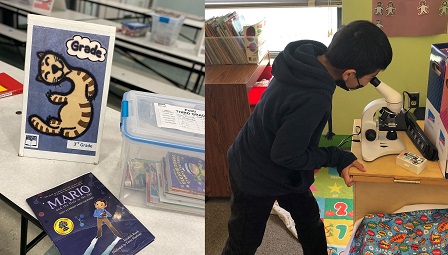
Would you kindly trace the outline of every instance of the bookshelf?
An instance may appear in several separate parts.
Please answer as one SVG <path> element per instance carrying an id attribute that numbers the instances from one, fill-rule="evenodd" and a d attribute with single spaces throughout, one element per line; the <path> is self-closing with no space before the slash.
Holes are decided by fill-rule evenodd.
<path id="1" fill-rule="evenodd" d="M 206 197 L 229 197 L 231 194 L 228 176 L 227 151 L 236 136 L 250 114 L 250 108 L 248 98 L 248 93 L 258 79 L 265 68 L 269 63 L 269 53 L 267 53 L 259 64 L 233 65 L 206 65 L 205 90 L 206 128 L 206 141 L 205 141 L 207 169 L 206 180 Z"/>

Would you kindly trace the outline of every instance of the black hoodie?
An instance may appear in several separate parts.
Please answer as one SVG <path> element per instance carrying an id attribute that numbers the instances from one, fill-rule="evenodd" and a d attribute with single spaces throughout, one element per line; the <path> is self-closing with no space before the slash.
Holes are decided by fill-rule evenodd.
<path id="1" fill-rule="evenodd" d="M 314 170 L 324 167 L 336 167 L 339 173 L 356 159 L 354 155 L 337 147 L 318 147 L 322 132 L 331 113 L 332 103 L 332 96 L 336 87 L 335 82 L 322 63 L 318 61 L 317 56 L 324 54 L 327 49 L 325 45 L 316 41 L 304 40 L 289 43 L 274 61 L 272 68 L 273 78 L 256 107 L 240 131 L 233 144 L 228 150 L 229 170 L 239 189 L 245 193 L 256 196 L 279 195 L 294 192 L 303 192 L 308 190 L 314 181 Z"/>

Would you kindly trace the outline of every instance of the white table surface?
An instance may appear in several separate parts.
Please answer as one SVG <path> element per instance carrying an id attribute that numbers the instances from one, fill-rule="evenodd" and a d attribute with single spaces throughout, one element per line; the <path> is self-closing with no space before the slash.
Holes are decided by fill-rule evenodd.
<path id="1" fill-rule="evenodd" d="M 27 35 L 25 31 L 20 30 L 12 28 L 6 25 L 0 23 L 0 34 L 6 35 L 6 36 L 14 39 L 15 40 L 22 42 L 26 42 L 26 39 Z"/>
<path id="2" fill-rule="evenodd" d="M 118 168 L 119 163 L 121 146 L 121 138 L 119 126 L 120 118 L 120 113 L 110 108 L 106 108 L 106 113 L 99 161 L 99 165 L 22 157 L 18 156 L 19 141 L 20 135 L 21 116 L 15 113 L 22 110 L 22 94 L 0 99 L 0 170 L 1 174 L 0 183 L 0 193 L 31 215 L 35 216 L 26 202 L 26 198 L 53 187 L 88 172 L 92 172 L 114 195 L 118 197 L 122 172 Z M 155 236 L 155 241 L 145 248 L 139 254 L 163 255 L 170 254 L 205 254 L 205 217 L 126 205 L 126 206 Z M 0 72 L 5 72 L 19 81 L 23 82 L 23 71 L 0 61 Z"/>

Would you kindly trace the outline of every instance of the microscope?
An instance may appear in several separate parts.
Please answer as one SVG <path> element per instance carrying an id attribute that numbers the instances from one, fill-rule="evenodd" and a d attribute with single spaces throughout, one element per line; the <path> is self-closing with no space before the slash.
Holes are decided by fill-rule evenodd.
<path id="1" fill-rule="evenodd" d="M 397 134 L 395 118 L 402 110 L 402 95 L 386 84 L 375 77 L 370 82 L 380 94 L 384 97 L 371 102 L 364 108 L 361 121 L 361 131 L 360 135 L 362 158 L 366 161 L 372 161 L 381 156 L 400 153 L 406 148 L 402 141 L 398 138 Z M 379 119 L 386 123 L 386 130 L 380 132 L 379 127 Z M 377 111 L 380 111 L 376 119 L 375 117 Z"/>

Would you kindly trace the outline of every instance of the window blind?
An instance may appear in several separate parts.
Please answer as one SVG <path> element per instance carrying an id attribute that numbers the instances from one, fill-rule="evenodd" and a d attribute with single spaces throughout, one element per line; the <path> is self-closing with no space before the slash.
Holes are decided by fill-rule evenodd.
<path id="1" fill-rule="evenodd" d="M 315 6 L 324 7 L 328 6 L 333 7 L 342 7 L 342 0 L 268 0 L 264 1 L 256 0 L 225 0 L 227 1 L 219 0 L 205 0 L 205 8 L 226 8 L 249 7 L 288 7 L 286 6 L 295 7 L 302 7 Z"/>

